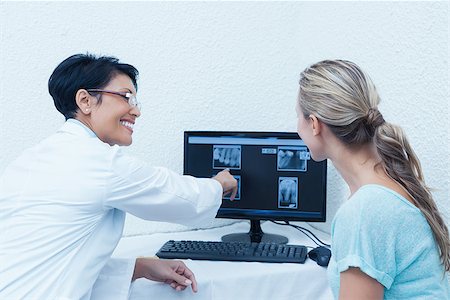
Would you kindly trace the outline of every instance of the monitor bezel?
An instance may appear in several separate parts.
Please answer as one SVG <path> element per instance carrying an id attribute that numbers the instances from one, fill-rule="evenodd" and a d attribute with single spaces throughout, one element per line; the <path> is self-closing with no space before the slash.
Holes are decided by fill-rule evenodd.
<path id="1" fill-rule="evenodd" d="M 319 162 L 315 162 L 321 164 L 323 177 L 321 180 L 324 183 L 322 187 L 323 191 L 322 191 L 325 198 L 323 207 L 319 217 L 291 216 L 272 216 L 268 217 L 267 214 L 262 213 L 258 214 L 253 210 L 247 210 L 243 209 L 239 212 L 231 213 L 227 213 L 220 208 L 217 213 L 216 218 L 234 219 L 253 220 L 270 220 L 287 221 L 310 222 L 326 222 L 327 192 L 327 160 Z M 188 140 L 190 136 L 209 136 L 213 137 L 222 136 L 249 136 L 257 138 L 267 138 L 271 137 L 291 139 L 297 139 L 301 140 L 297 133 L 291 132 L 245 131 L 184 131 L 183 171 L 183 174 L 187 175 L 187 166 Z M 276 212 L 275 210 L 269 210 L 269 212 Z"/>

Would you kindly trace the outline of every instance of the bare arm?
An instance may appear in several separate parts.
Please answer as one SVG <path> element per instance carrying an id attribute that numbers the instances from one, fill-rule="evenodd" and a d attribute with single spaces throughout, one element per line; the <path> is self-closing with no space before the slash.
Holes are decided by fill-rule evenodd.
<path id="1" fill-rule="evenodd" d="M 359 268 L 352 267 L 345 271 L 340 274 L 340 287 L 339 300 L 357 300 L 361 299 L 370 300 L 376 300 L 383 299 L 384 291 L 384 286 L 377 281 L 360 270 Z"/>

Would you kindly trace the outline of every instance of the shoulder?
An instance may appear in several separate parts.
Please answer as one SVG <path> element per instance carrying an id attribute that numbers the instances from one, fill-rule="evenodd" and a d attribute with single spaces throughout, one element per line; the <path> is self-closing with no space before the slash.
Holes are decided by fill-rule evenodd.
<path id="1" fill-rule="evenodd" d="M 380 221 L 389 222 L 400 222 L 410 218 L 422 218 L 420 210 L 399 194 L 394 191 L 379 185 L 365 185 L 358 190 L 354 195 L 341 206 L 336 215 L 336 220 L 345 219 L 349 218 L 354 219 L 357 217 L 364 219 L 366 222 L 376 218 L 379 225 Z"/>
<path id="2" fill-rule="evenodd" d="M 55 133 L 47 137 L 35 145 L 25 150 L 13 163 L 31 167 L 37 161 L 50 165 L 55 169 L 76 170 L 86 170 L 99 169 L 106 170 L 110 168 L 116 158 L 123 156 L 123 150 L 117 146 L 111 146 L 103 142 L 96 137 L 90 137 L 85 135 L 72 132 L 59 130 Z"/>
<path id="3" fill-rule="evenodd" d="M 382 251 L 388 247 L 398 247 L 405 250 L 410 247 L 428 247 L 433 244 L 433 235 L 430 227 L 426 219 L 419 209 L 400 195 L 393 191 L 382 186 L 374 185 L 367 185 L 358 190 L 347 202 L 342 205 L 335 217 L 332 224 L 332 236 L 333 242 L 340 243 L 351 240 L 357 245 L 369 245 Z"/>
<path id="4" fill-rule="evenodd" d="M 126 149 L 117 145 L 112 146 L 102 141 L 94 135 L 86 134 L 86 130 L 82 127 L 66 123 L 64 127 L 49 139 L 48 143 L 65 152 L 70 153 L 75 157 L 79 156 L 81 159 L 85 159 L 94 168 L 100 168 L 114 176 L 126 177 L 135 171 L 139 169 L 144 165 L 142 161 L 128 154 Z"/>
<path id="5" fill-rule="evenodd" d="M 428 236 L 433 236 L 427 221 L 419 209 L 400 195 L 393 191 L 382 186 L 374 185 L 367 185 L 358 190 L 350 199 L 346 201 L 338 211 L 332 223 L 332 234 L 336 240 L 345 240 L 352 236 L 359 242 L 365 240 L 373 244 L 379 242 L 380 246 L 384 243 L 392 245 L 399 243 L 404 244 L 414 244 L 416 236 L 421 236 L 424 240 L 428 240 Z"/>

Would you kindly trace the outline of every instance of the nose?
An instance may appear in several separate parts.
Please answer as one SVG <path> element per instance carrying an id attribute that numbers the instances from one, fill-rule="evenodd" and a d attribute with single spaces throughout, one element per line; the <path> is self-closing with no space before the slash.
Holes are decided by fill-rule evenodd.
<path id="1" fill-rule="evenodd" d="M 137 118 L 140 117 L 141 113 L 141 110 L 137 107 L 139 106 L 135 106 L 131 108 L 130 114 L 131 114 Z"/>

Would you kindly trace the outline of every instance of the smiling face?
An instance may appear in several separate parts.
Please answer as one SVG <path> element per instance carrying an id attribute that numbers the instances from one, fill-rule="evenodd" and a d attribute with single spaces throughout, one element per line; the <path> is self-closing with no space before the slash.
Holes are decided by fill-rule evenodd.
<path id="1" fill-rule="evenodd" d="M 99 139 L 106 143 L 112 145 L 129 146 L 132 142 L 132 138 L 133 128 L 135 121 L 140 115 L 140 111 L 137 107 L 133 107 L 128 104 L 127 99 L 119 95 L 107 93 L 101 93 L 101 101 L 92 106 L 87 122 L 89 127 L 94 131 Z M 131 93 L 136 96 L 136 90 L 130 78 L 126 75 L 122 74 L 118 74 L 101 90 L 123 93 Z M 89 96 L 94 98 L 93 101 L 95 104 L 96 96 Z"/>

